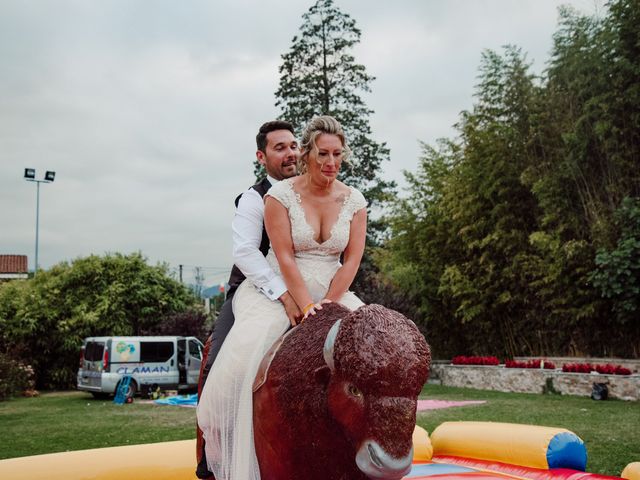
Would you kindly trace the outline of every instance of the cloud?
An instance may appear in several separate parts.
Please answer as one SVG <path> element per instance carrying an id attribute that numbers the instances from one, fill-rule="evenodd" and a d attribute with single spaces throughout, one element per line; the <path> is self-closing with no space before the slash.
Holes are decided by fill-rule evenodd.
<path id="1" fill-rule="evenodd" d="M 40 264 L 45 267 L 89 253 L 141 251 L 152 260 L 207 268 L 207 283 L 220 283 L 230 265 L 231 238 L 230 228 L 234 197 L 252 183 L 255 131 L 262 122 L 277 117 L 273 92 L 277 89 L 280 57 L 288 48 L 309 5 L 293 0 L 217 0 L 169 1 L 114 0 L 109 2 L 6 0 L 0 4 L 0 246 L 0 253 L 28 254 L 33 267 L 35 211 L 35 186 L 21 179 L 23 167 L 57 171 L 56 182 L 41 187 Z M 375 138 L 390 145 L 392 161 L 384 167 L 385 175 L 402 182 L 401 169 L 415 169 L 420 151 L 418 140 L 433 143 L 440 136 L 451 136 L 460 111 L 471 107 L 481 51 L 508 43 L 519 45 L 534 59 L 536 72 L 543 68 L 555 26 L 557 1 L 466 1 L 404 0 L 376 3 L 346 0 L 335 3 L 358 22 L 363 38 L 354 55 L 377 78 L 365 100 L 377 112 L 370 118 Z M 573 4 L 586 9 L 585 0 L 575 0 Z"/>

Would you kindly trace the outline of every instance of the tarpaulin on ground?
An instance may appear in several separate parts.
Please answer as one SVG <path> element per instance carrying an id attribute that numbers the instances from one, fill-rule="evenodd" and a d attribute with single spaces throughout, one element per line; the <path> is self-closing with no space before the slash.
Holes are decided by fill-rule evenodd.
<path id="1" fill-rule="evenodd" d="M 458 401 L 436 400 L 418 400 L 417 411 L 431 410 L 440 409 L 463 406 L 483 404 L 487 401 Z"/>
<path id="2" fill-rule="evenodd" d="M 160 399 L 154 401 L 155 404 L 162 405 L 168 405 L 188 407 L 196 407 L 198 395 L 196 394 L 189 395 L 181 395 L 168 397 Z"/>

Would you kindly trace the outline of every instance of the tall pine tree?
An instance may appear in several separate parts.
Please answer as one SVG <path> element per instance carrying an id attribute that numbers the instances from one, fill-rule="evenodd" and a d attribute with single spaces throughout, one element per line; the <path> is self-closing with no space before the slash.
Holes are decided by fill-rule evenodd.
<path id="1" fill-rule="evenodd" d="M 373 140 L 368 116 L 374 112 L 368 108 L 361 96 L 361 92 L 369 92 L 374 77 L 368 75 L 364 66 L 357 63 L 351 51 L 360 40 L 361 33 L 353 19 L 338 9 L 331 0 L 319 0 L 304 14 L 300 34 L 293 38 L 290 50 L 282 56 L 283 62 L 279 68 L 280 76 L 279 88 L 276 92 L 276 104 L 281 110 L 281 117 L 293 123 L 299 133 L 313 116 L 326 114 L 334 116 L 343 126 L 352 152 L 349 163 L 342 166 L 341 180 L 361 190 L 371 205 L 380 205 L 393 191 L 395 184 L 380 177 L 380 167 L 383 161 L 389 160 L 389 150 L 384 143 L 379 143 Z"/>

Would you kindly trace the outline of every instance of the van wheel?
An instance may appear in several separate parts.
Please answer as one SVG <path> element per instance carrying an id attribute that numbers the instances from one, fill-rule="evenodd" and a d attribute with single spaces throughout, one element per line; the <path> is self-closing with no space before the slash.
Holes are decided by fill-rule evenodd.
<path id="1" fill-rule="evenodd" d="M 125 397 L 126 399 L 134 397 L 137 391 L 137 386 L 136 381 L 132 379 L 129 384 L 129 386 Z M 120 384 L 120 381 L 117 386 L 115 391 L 117 392 L 119 388 Z"/>

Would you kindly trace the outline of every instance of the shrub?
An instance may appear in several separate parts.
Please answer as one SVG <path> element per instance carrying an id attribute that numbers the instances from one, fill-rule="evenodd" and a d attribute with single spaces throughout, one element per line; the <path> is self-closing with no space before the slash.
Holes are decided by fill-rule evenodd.
<path id="1" fill-rule="evenodd" d="M 37 277 L 25 281 L 0 284 L 0 352 L 11 352 L 13 358 L 27 358 L 36 373 L 36 386 L 43 389 L 62 389 L 75 387 L 79 351 L 83 338 L 92 336 L 135 335 L 152 328 L 164 318 L 191 309 L 197 300 L 185 287 L 172 277 L 166 265 L 150 266 L 140 253 L 125 255 L 116 253 L 75 259 L 72 263 L 63 262 L 38 273 Z"/>
<path id="2" fill-rule="evenodd" d="M 5 354 L 0 353 L 0 400 L 34 389 L 34 372 L 31 366 L 23 364 L 11 358 Z"/>
<path id="3" fill-rule="evenodd" d="M 499 361 L 497 357 L 493 356 L 457 356 L 452 359 L 452 364 L 457 365 L 499 365 Z"/>

